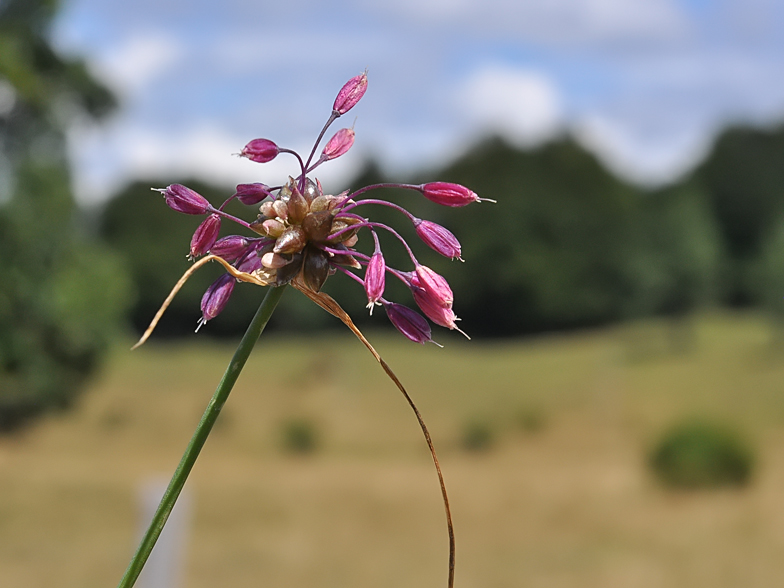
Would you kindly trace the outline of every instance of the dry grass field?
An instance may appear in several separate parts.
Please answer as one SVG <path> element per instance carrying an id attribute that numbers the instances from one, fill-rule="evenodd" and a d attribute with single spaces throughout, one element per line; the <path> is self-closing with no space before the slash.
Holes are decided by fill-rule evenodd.
<path id="1" fill-rule="evenodd" d="M 668 324 L 652 322 L 592 332 L 493 343 L 467 342 L 439 333 L 446 348 L 420 347 L 388 334 L 371 338 L 410 390 L 432 431 L 450 493 L 457 532 L 457 588 L 680 588 L 768 587 L 784 585 L 784 354 L 771 348 L 768 325 L 750 316 L 713 315 L 695 321 L 692 344 L 675 354 Z M 268 333 L 256 349 L 187 484 L 193 504 L 183 587 L 430 587 L 446 585 L 447 539 L 437 480 L 418 426 L 406 403 L 363 347 L 350 337 L 293 338 Z M 0 439 L 0 586 L 4 588 L 103 588 L 116 586 L 135 547 L 138 522 L 137 491 L 145 479 L 170 476 L 234 348 L 195 337 L 193 344 L 174 346 L 151 343 L 135 352 L 120 347 L 73 412 L 49 417 L 18 437 Z M 759 456 L 752 484 L 741 490 L 677 492 L 660 487 L 645 467 L 651 445 L 671 423 L 696 414 L 730 424 L 749 438 Z M 315 450 L 305 455 L 285 451 L 282 440 L 287 422 L 308 422 L 315 435 Z M 470 427 L 485 433 L 486 448 L 469 452 L 463 444 Z"/>

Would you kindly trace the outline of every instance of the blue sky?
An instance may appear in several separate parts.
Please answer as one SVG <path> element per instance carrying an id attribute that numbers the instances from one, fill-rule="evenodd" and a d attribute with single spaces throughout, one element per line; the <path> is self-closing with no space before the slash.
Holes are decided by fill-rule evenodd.
<path id="1" fill-rule="evenodd" d="M 357 140 L 350 154 L 325 166 L 319 175 L 327 188 L 337 192 L 367 157 L 375 157 L 392 173 L 441 164 L 459 155 L 482 137 L 495 132 L 524 148 L 567 132 L 598 155 L 614 172 L 639 183 L 662 183 L 678 177 L 702 158 L 717 132 L 730 123 L 773 124 L 784 121 L 784 4 L 776 0 L 423 0 L 340 0 L 336 2 L 244 0 L 66 0 L 53 32 L 56 45 L 66 53 L 84 55 L 93 72 L 117 92 L 122 108 L 103 126 L 75 125 L 70 136 L 77 191 L 82 201 L 100 201 L 130 178 L 153 175 L 194 175 L 217 182 L 280 181 L 281 175 L 295 172 L 292 160 L 279 158 L 265 168 L 234 156 L 250 138 L 267 137 L 286 147 L 308 152 L 343 82 L 367 68 L 370 82 L 366 97 L 346 118 L 344 127 L 356 123 Z"/>

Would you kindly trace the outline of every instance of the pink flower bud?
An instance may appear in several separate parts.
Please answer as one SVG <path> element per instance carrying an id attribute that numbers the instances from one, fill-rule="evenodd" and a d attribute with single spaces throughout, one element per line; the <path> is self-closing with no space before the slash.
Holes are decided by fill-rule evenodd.
<path id="1" fill-rule="evenodd" d="M 240 156 L 245 157 L 255 162 L 264 163 L 271 161 L 279 154 L 279 148 L 275 143 L 267 139 L 254 139 L 247 144 L 240 153 Z"/>
<path id="2" fill-rule="evenodd" d="M 237 235 L 230 235 L 219 240 L 210 248 L 209 252 L 220 257 L 229 262 L 233 262 L 244 254 L 249 244 L 248 240 L 244 237 Z"/>
<path id="3" fill-rule="evenodd" d="M 255 247 L 246 253 L 245 253 L 243 257 L 239 259 L 235 265 L 238 271 L 248 273 L 252 273 L 258 270 L 262 267 L 262 261 Z"/>
<path id="4" fill-rule="evenodd" d="M 241 184 L 236 186 L 236 198 L 242 203 L 246 205 L 253 205 L 257 204 L 263 200 L 268 196 L 270 196 L 269 187 L 262 183 L 253 183 L 251 184 Z"/>
<path id="5" fill-rule="evenodd" d="M 414 290 L 422 288 L 434 303 L 445 308 L 451 308 L 454 299 L 452 291 L 445 278 L 444 278 L 426 266 L 420 265 L 416 267 L 415 275 L 411 277 L 411 283 Z"/>
<path id="6" fill-rule="evenodd" d="M 386 269 L 384 257 L 380 251 L 378 249 L 371 257 L 365 272 L 364 285 L 368 300 L 368 306 L 372 315 L 373 307 L 383 295 L 385 287 L 385 279 Z"/>
<path id="7" fill-rule="evenodd" d="M 190 256 L 193 258 L 200 256 L 210 250 L 217 240 L 221 225 L 221 217 L 213 213 L 206 218 L 197 228 L 192 237 L 190 248 Z"/>
<path id="8" fill-rule="evenodd" d="M 354 129 L 345 128 L 340 130 L 329 140 L 322 153 L 322 160 L 327 161 L 337 158 L 348 152 L 354 142 L 355 134 Z"/>
<path id="9" fill-rule="evenodd" d="M 385 303 L 384 308 L 391 323 L 406 337 L 410 340 L 422 344 L 431 341 L 431 330 L 430 326 L 425 318 L 415 311 L 403 305 L 392 303 Z"/>
<path id="10" fill-rule="evenodd" d="M 453 207 L 459 207 L 467 205 L 473 202 L 482 200 L 471 190 L 461 185 L 452 183 L 442 182 L 432 182 L 419 186 L 419 189 L 426 198 L 437 204 Z"/>
<path id="11" fill-rule="evenodd" d="M 173 184 L 164 189 L 156 189 L 163 194 L 167 205 L 172 209 L 181 213 L 197 215 L 206 213 L 211 207 L 210 203 L 202 196 L 193 190 L 182 185 L 178 184 Z"/>
<path id="12" fill-rule="evenodd" d="M 236 281 L 230 274 L 223 274 L 210 286 L 202 297 L 201 304 L 202 317 L 199 321 L 197 329 L 210 320 L 216 317 L 225 307 L 233 291 Z"/>
<path id="13" fill-rule="evenodd" d="M 461 245 L 455 236 L 446 228 L 436 223 L 427 220 L 415 219 L 414 223 L 417 234 L 422 240 L 426 244 L 432 249 L 445 257 L 461 259 Z"/>
<path id="14" fill-rule="evenodd" d="M 451 307 L 445 307 L 439 304 L 424 288 L 412 287 L 412 292 L 417 305 L 430 320 L 439 325 L 448 328 L 452 330 L 457 329 L 456 322 L 457 318 Z"/>
<path id="15" fill-rule="evenodd" d="M 338 93 L 333 105 L 333 112 L 339 116 L 344 114 L 357 104 L 364 94 L 367 88 L 367 72 L 354 77 L 345 84 Z"/>

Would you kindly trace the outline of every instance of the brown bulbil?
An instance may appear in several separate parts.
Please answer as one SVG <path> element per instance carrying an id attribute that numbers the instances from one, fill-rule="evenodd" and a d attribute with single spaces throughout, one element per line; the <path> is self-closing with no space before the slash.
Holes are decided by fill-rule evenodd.
<path id="1" fill-rule="evenodd" d="M 324 241 L 332 232 L 332 226 L 333 212 L 325 210 L 323 211 L 311 212 L 307 214 L 303 221 L 302 226 L 311 241 Z"/>
<path id="2" fill-rule="evenodd" d="M 307 235 L 300 225 L 292 225 L 285 229 L 283 233 L 277 240 L 273 249 L 274 253 L 282 254 L 291 253 L 297 253 L 301 251 L 307 243 Z"/>
<path id="3" fill-rule="evenodd" d="M 248 225 L 251 230 L 258 234 L 264 236 L 268 236 L 262 224 L 268 219 L 263 215 L 259 215 L 257 219 Z"/>
<path id="4" fill-rule="evenodd" d="M 304 189 L 302 194 L 309 204 L 310 205 L 320 194 L 318 188 L 314 182 L 310 178 L 306 178 Z"/>
<path id="5" fill-rule="evenodd" d="M 313 291 L 318 292 L 321 288 L 329 275 L 329 257 L 325 252 L 312 246 L 308 246 L 304 251 L 305 255 L 303 263 L 302 272 L 303 281 Z"/>
<path id="6" fill-rule="evenodd" d="M 298 224 L 302 222 L 309 210 L 309 203 L 295 186 L 293 189 L 288 201 L 288 220 L 293 224 Z"/>
<path id="7" fill-rule="evenodd" d="M 288 284 L 292 279 L 298 275 L 302 267 L 303 256 L 302 253 L 297 253 L 292 256 L 292 261 L 288 264 L 276 270 L 275 277 L 275 284 L 279 286 L 284 284 Z"/>

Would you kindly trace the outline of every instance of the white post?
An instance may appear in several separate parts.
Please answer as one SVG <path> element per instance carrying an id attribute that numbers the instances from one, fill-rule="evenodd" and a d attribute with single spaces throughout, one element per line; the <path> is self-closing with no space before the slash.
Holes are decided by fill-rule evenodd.
<path id="1" fill-rule="evenodd" d="M 186 486 L 182 491 L 158 540 L 136 584 L 137 588 L 177 588 L 182 585 L 185 544 L 191 509 L 190 496 Z M 141 515 L 141 522 L 139 536 L 141 538 L 149 525 L 168 484 L 167 480 L 157 478 L 145 480 L 140 486 L 138 496 Z"/>

